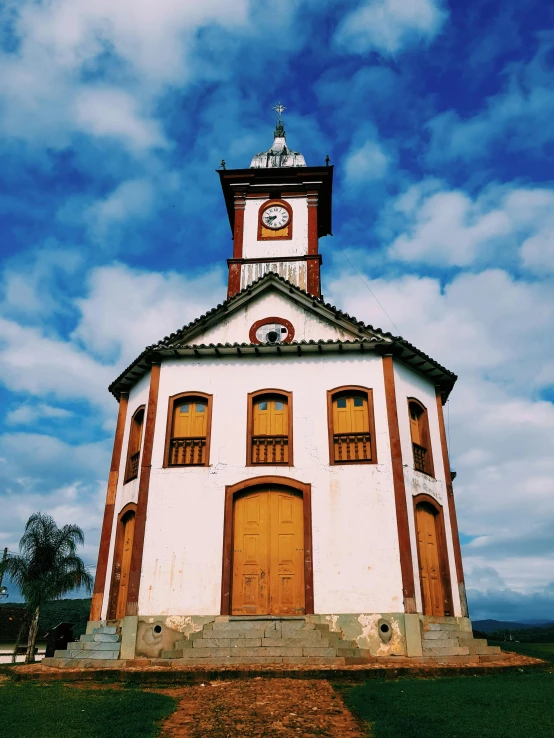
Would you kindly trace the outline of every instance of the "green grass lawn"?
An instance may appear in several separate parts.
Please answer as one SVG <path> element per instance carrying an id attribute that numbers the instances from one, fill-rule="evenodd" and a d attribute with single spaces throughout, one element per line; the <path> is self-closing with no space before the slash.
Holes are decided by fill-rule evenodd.
<path id="1" fill-rule="evenodd" d="M 10 683 L 5 681 L 0 687 L 0 735 L 12 738 L 149 738 L 158 735 L 159 723 L 175 709 L 175 700 L 169 696 L 132 689 L 92 689 L 71 687 L 59 684 Z"/>
<path id="2" fill-rule="evenodd" d="M 355 687 L 344 689 L 344 697 L 349 707 L 369 724 L 373 738 L 550 738 L 554 735 L 554 671 L 469 676 L 433 679 L 401 679 L 397 681 L 371 681 Z"/>
<path id="3" fill-rule="evenodd" d="M 521 643 L 494 641 L 489 640 L 489 645 L 498 645 L 504 650 L 518 653 L 549 661 L 554 663 L 554 643 Z"/>

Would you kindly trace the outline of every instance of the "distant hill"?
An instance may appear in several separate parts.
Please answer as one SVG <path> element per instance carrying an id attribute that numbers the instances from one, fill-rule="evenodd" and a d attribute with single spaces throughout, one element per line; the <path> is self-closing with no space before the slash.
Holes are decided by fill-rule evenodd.
<path id="1" fill-rule="evenodd" d="M 524 622 L 504 621 L 489 619 L 483 620 L 473 620 L 472 623 L 474 629 L 486 633 L 502 630 L 523 630 L 533 628 L 533 629 L 554 626 L 554 621 L 540 621 Z"/>

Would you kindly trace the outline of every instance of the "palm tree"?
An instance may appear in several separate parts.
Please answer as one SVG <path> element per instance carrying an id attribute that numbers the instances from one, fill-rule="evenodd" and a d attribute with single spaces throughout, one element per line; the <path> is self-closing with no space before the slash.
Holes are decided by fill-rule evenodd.
<path id="1" fill-rule="evenodd" d="M 0 577 L 5 573 L 20 590 L 29 612 L 32 616 L 25 662 L 30 663 L 34 661 L 35 645 L 38 628 L 40 609 L 44 603 L 59 599 L 76 588 L 84 587 L 90 592 L 92 588 L 93 578 L 87 570 L 81 558 L 76 554 L 77 544 L 84 545 L 84 536 L 82 531 L 77 525 L 66 525 L 59 529 L 52 516 L 40 513 L 32 514 L 26 524 L 24 533 L 19 544 L 19 555 L 9 555 L 0 564 Z"/>

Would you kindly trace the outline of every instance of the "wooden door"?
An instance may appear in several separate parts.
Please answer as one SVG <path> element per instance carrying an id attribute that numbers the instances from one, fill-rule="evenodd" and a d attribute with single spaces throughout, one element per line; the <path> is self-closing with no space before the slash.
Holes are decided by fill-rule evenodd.
<path id="1" fill-rule="evenodd" d="M 191 398 L 191 399 L 186 398 L 182 403 L 177 405 L 175 409 L 173 435 L 175 437 L 205 437 L 207 429 L 207 405 L 205 400 Z"/>
<path id="2" fill-rule="evenodd" d="M 301 614 L 305 613 L 303 498 L 284 489 L 273 488 L 258 491 L 239 497 L 234 503 L 232 602 L 231 611 L 232 615 L 258 615 L 265 614 L 286 615 Z"/>
<path id="3" fill-rule="evenodd" d="M 121 522 L 123 527 L 122 534 L 122 542 L 120 570 L 120 576 L 115 617 L 120 618 L 124 617 L 126 613 L 129 579 L 134 535 L 135 521 L 135 513 L 130 510 L 123 518 Z"/>
<path id="4" fill-rule="evenodd" d="M 429 504 L 419 503 L 416 507 L 416 521 L 419 562 L 424 614 L 428 615 L 445 616 L 444 600 L 445 601 L 442 579 L 439 545 L 439 533 L 437 529 L 437 514 Z"/>
<path id="5" fill-rule="evenodd" d="M 253 413 L 252 456 L 252 463 L 289 463 L 288 437 L 289 431 L 289 411 L 286 397 L 265 397 L 254 402 Z"/>
<path id="6" fill-rule="evenodd" d="M 360 396 L 349 396 L 347 397 L 338 397 L 333 402 L 333 425 L 335 434 L 344 434 L 369 433 L 369 420 L 367 402 L 367 398 Z"/>

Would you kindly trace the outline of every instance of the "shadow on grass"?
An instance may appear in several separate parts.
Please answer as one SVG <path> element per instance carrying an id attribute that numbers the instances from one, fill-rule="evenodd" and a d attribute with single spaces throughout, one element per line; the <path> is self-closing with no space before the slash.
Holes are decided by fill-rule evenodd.
<path id="1" fill-rule="evenodd" d="M 176 708 L 176 701 L 169 696 L 132 689 L 93 689 L 68 687 L 62 684 L 6 683 L 0 685 L 0 734 L 12 738 L 152 738 L 159 734 L 159 724 Z"/>
<path id="2" fill-rule="evenodd" d="M 351 688 L 339 686 L 348 706 L 370 726 L 372 738 L 428 738 L 432 736 L 443 738 L 511 738 L 519 737 L 550 738 L 554 735 L 554 670 L 534 673 L 500 674 L 431 679 L 403 679 L 396 681 L 372 681 Z"/>

